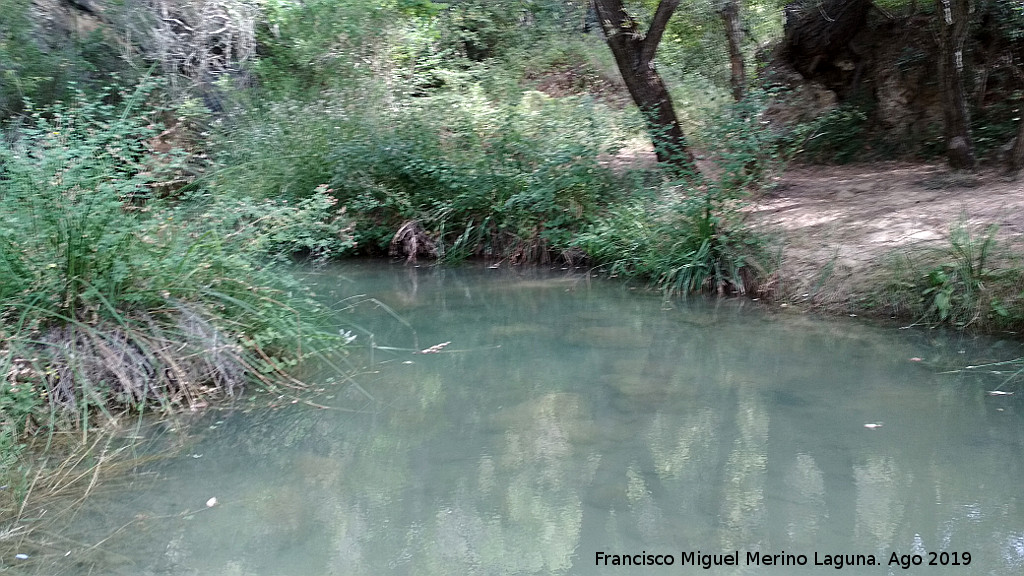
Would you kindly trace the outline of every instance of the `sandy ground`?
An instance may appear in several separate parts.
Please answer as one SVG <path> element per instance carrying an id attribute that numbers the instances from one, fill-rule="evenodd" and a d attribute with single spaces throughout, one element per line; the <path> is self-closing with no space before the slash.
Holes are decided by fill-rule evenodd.
<path id="1" fill-rule="evenodd" d="M 895 267 L 906 266 L 908 254 L 918 262 L 933 248 L 949 247 L 950 231 L 962 221 L 975 237 L 982 237 L 989 225 L 997 225 L 999 246 L 1024 256 L 1024 176 L 1012 181 L 999 170 L 987 169 L 974 173 L 955 173 L 941 164 L 911 164 L 896 161 L 843 166 L 793 166 L 773 179 L 767 191 L 752 200 L 750 223 L 774 241 L 779 253 L 777 280 L 770 285 L 772 300 L 797 303 L 838 311 L 860 308 L 859 298 L 878 292 L 897 276 Z M 650 144 L 639 139 L 631 142 L 607 162 L 611 166 L 652 166 L 657 163 Z M 708 174 L 715 172 L 714 164 L 698 156 L 698 168 Z"/>
<path id="2" fill-rule="evenodd" d="M 795 167 L 776 178 L 774 187 L 754 202 L 752 219 L 782 242 L 777 295 L 789 300 L 802 299 L 811 304 L 834 307 L 850 304 L 859 296 L 879 288 L 878 281 L 890 275 L 902 256 L 930 246 L 947 246 L 951 228 L 963 220 L 972 230 L 983 231 L 989 224 L 999 225 L 999 241 L 1018 252 L 1024 251 L 1024 179 L 1012 181 L 995 171 L 983 171 L 977 174 L 956 174 L 939 165 L 876 163 L 870 165 Z"/>

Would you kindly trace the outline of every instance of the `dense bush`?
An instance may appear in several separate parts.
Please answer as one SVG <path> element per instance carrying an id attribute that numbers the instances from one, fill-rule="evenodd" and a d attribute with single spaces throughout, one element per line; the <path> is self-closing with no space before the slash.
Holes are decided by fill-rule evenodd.
<path id="1" fill-rule="evenodd" d="M 263 16 L 257 35 L 261 56 L 253 67 L 264 93 L 272 98 L 317 96 L 324 90 L 341 87 L 371 72 L 379 57 L 386 55 L 389 36 L 396 14 L 383 3 L 370 0 L 345 1 L 321 0 L 297 3 L 279 0 L 269 0 L 263 6 Z"/>
<path id="2" fill-rule="evenodd" d="M 335 214 L 325 190 L 315 191 L 306 202 L 293 207 L 255 201 L 246 204 L 210 202 L 174 205 L 150 193 L 163 175 L 174 170 L 181 152 L 158 153 L 148 147 L 160 127 L 161 112 L 145 105 L 151 91 L 146 87 L 120 96 L 127 104 L 117 108 L 80 94 L 71 103 L 33 112 L 21 128 L 10 132 L 0 149 L 0 338 L 0 407 L 4 408 L 0 424 L 7 443 L 27 428 L 88 424 L 91 416 L 150 406 L 171 408 L 196 402 L 200 396 L 229 394 L 250 380 L 262 379 L 295 360 L 295 345 L 302 340 L 303 324 L 315 320 L 316 307 L 288 276 L 267 263 L 268 254 L 305 250 L 320 255 L 336 247 L 323 237 L 343 245 L 348 239 L 344 223 L 326 219 L 325 213 Z"/>
<path id="3" fill-rule="evenodd" d="M 399 222 L 416 220 L 435 233 L 446 256 L 481 254 L 506 257 L 516 250 L 566 249 L 572 234 L 586 224 L 596 209 L 628 193 L 628 183 L 600 164 L 599 157 L 615 147 L 615 131 L 604 110 L 587 99 L 553 100 L 539 93 L 528 92 L 514 105 L 495 104 L 479 93 L 439 96 L 414 102 L 395 112 L 387 126 L 376 132 L 367 131 L 336 146 L 333 156 L 335 173 L 332 184 L 341 202 L 362 218 L 356 228 L 368 248 L 383 248 Z"/>
<path id="4" fill-rule="evenodd" d="M 215 166 L 206 179 L 207 186 L 219 197 L 250 198 L 261 200 L 295 201 L 310 197 L 319 186 L 329 182 L 333 173 L 330 157 L 333 145 L 352 136 L 356 125 L 343 103 L 344 95 L 328 94 L 321 100 L 310 102 L 293 99 L 271 101 L 233 109 L 230 121 L 222 119 L 214 122 L 212 144 Z M 368 104 L 374 99 L 366 98 Z"/>
<path id="5" fill-rule="evenodd" d="M 378 98 L 368 89 L 357 96 L 337 91 L 322 100 L 308 103 L 292 100 L 272 104 L 221 127 L 216 141 L 218 169 L 209 179 L 216 197 L 250 197 L 297 203 L 329 184 L 330 194 L 353 220 L 358 250 L 364 253 L 384 253 L 397 230 L 407 221 L 418 221 L 438 243 L 442 254 L 451 259 L 477 254 L 534 258 L 567 247 L 570 239 L 600 207 L 630 193 L 630 180 L 609 170 L 599 159 L 616 149 L 624 131 L 622 115 L 588 98 L 553 99 L 536 92 L 524 92 L 516 102 L 504 103 L 488 98 L 480 87 L 469 86 L 461 93 L 443 92 L 431 97 Z"/>

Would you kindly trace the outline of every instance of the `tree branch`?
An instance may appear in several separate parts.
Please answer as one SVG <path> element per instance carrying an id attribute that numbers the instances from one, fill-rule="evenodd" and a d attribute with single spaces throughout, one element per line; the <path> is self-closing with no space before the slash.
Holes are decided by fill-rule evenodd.
<path id="1" fill-rule="evenodd" d="M 672 15 L 679 5 L 682 0 L 662 0 L 660 1 L 647 33 L 642 42 L 640 55 L 641 61 L 644 65 L 649 64 L 654 57 L 657 47 L 660 42 L 668 22 Z"/>

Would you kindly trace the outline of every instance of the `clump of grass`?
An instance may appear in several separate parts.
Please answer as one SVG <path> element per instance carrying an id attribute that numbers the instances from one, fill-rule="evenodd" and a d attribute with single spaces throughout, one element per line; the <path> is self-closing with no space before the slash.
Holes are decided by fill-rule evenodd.
<path id="1" fill-rule="evenodd" d="M 886 290 L 890 305 L 897 314 L 914 317 L 917 322 L 934 325 L 945 324 L 960 328 L 973 328 L 984 331 L 999 330 L 1016 330 L 1024 326 L 1024 266 L 997 241 L 998 226 L 990 226 L 981 232 L 972 229 L 962 220 L 951 229 L 948 245 L 940 248 L 930 248 L 900 256 L 895 279 Z"/>
<path id="2" fill-rule="evenodd" d="M 747 227 L 744 207 L 751 191 L 756 190 L 780 163 L 786 161 L 791 143 L 766 129 L 758 120 L 765 101 L 753 98 L 723 110 L 718 120 L 709 126 L 705 137 L 715 166 L 703 173 L 673 172 L 659 189 L 612 206 L 578 237 L 574 244 L 611 275 L 645 279 L 671 296 L 702 292 L 752 294 L 764 292 L 771 267 L 767 239 Z"/>
<path id="3" fill-rule="evenodd" d="M 637 199 L 613 208 L 577 240 L 577 246 L 590 256 L 593 262 L 612 276 L 635 277 L 647 280 L 670 296 L 706 291 L 720 294 L 735 293 L 759 293 L 759 288 L 769 269 L 765 240 L 740 226 L 737 213 L 723 213 L 710 206 L 707 198 L 693 197 L 680 200 Z"/>

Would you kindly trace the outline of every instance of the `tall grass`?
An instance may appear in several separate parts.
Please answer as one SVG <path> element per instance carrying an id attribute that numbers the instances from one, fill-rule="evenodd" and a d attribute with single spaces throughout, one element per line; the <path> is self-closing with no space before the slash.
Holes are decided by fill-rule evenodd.
<path id="1" fill-rule="evenodd" d="M 148 105 L 152 85 L 121 95 L 122 107 L 80 94 L 71 102 L 34 112 L 7 135 L 0 149 L 0 404 L 0 475 L 12 473 L 24 435 L 70 430 L 84 431 L 117 420 L 125 411 L 169 411 L 204 405 L 212 398 L 231 396 L 251 382 L 273 387 L 288 379 L 287 370 L 304 356 L 341 343 L 316 330 L 321 311 L 309 294 L 268 256 L 302 250 L 321 256 L 350 239 L 326 189 L 315 191 L 300 205 L 215 198 L 205 193 L 174 204 L 154 193 L 165 175 L 174 171 L 182 152 L 157 153 L 150 144 L 161 128 L 162 111 Z"/>
<path id="2" fill-rule="evenodd" d="M 990 226 L 981 231 L 973 229 L 962 218 L 951 230 L 947 245 L 939 247 L 930 247 L 902 254 L 893 268 L 893 279 L 881 297 L 897 314 L 912 317 L 922 324 L 946 324 L 963 329 L 970 328 L 984 331 L 1003 330 L 1018 330 L 1024 326 L 1024 265 L 997 239 L 998 227 Z"/>
<path id="3" fill-rule="evenodd" d="M 628 194 L 635 184 L 601 164 L 601 155 L 615 150 L 623 134 L 621 115 L 587 98 L 552 99 L 538 92 L 523 92 L 515 102 L 494 102 L 475 84 L 458 93 L 446 92 L 427 97 L 376 97 L 339 92 L 313 102 L 290 101 L 267 105 L 238 122 L 221 125 L 217 138 L 221 170 L 211 178 L 211 188 L 218 197 L 254 196 L 298 203 L 328 184 L 331 196 L 352 220 L 356 251 L 372 254 L 385 254 L 403 225 L 413 221 L 443 258 L 454 261 L 475 254 L 533 262 L 569 247 L 571 237 L 585 226 L 598 208 Z"/>
<path id="4" fill-rule="evenodd" d="M 745 207 L 750 194 L 758 189 L 796 150 L 793 141 L 768 129 L 759 120 L 765 105 L 764 95 L 754 94 L 747 101 L 727 107 L 705 126 L 702 136 L 713 164 L 700 173 L 667 174 L 660 187 L 609 208 L 574 240 L 574 244 L 590 256 L 595 263 L 612 275 L 639 278 L 649 281 L 670 296 L 704 291 L 719 293 L 758 293 L 763 290 L 774 265 L 768 246 L 769 240 L 747 226 Z"/>

